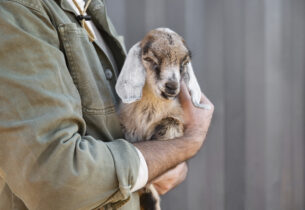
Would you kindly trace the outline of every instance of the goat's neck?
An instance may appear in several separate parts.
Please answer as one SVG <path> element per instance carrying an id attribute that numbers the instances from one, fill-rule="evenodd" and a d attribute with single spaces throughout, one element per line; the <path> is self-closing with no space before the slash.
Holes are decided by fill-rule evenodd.
<path id="1" fill-rule="evenodd" d="M 167 109 L 171 107 L 175 102 L 176 104 L 176 100 L 167 100 L 163 98 L 159 97 L 161 96 L 156 96 L 152 89 L 146 84 L 143 89 L 142 94 L 142 98 L 139 102 L 154 108 L 157 109 L 164 108 L 162 109 Z"/>

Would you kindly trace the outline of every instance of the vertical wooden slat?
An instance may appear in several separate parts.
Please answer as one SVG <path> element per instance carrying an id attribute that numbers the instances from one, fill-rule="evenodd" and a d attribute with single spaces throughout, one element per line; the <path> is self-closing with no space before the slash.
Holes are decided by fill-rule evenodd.
<path id="1" fill-rule="evenodd" d="M 289 128 L 291 123 L 290 112 L 290 92 L 291 74 L 289 73 L 290 69 L 284 68 L 283 61 L 286 60 L 283 53 L 288 40 L 283 39 L 283 30 L 287 30 L 283 25 L 282 19 L 283 17 L 283 0 L 271 0 L 265 2 L 265 19 L 266 23 L 265 28 L 266 63 L 265 69 L 266 73 L 266 82 L 267 86 L 266 93 L 266 158 L 265 176 L 266 198 L 266 209 L 284 209 L 280 200 L 286 196 L 281 196 L 286 177 L 289 176 L 289 171 L 283 171 L 283 162 L 287 155 L 286 149 L 284 146 L 288 137 L 289 139 Z"/>
<path id="2" fill-rule="evenodd" d="M 245 112 L 245 104 L 244 63 L 244 45 L 245 41 L 244 24 L 244 0 L 224 0 L 224 42 L 224 69 L 225 107 L 225 134 L 226 138 L 225 145 L 225 166 L 224 170 L 225 174 L 225 190 L 226 194 L 225 201 L 225 209 L 244 209 L 245 193 Z"/>
<path id="3" fill-rule="evenodd" d="M 293 110 L 291 109 L 294 104 L 292 100 L 293 94 L 293 87 L 292 89 L 293 81 L 293 76 L 295 71 L 293 63 L 293 54 L 294 49 L 292 47 L 292 36 L 294 28 L 291 22 L 293 18 L 292 9 L 292 1 L 282 1 L 281 12 L 281 29 L 282 27 L 281 36 L 281 56 L 282 58 L 280 63 L 281 67 L 278 71 L 282 73 L 284 78 L 287 82 L 286 86 L 287 90 L 282 93 L 282 99 L 286 98 L 285 102 L 286 106 L 281 120 L 287 122 L 282 128 L 284 132 L 281 141 L 281 146 L 280 161 L 279 159 L 281 170 L 280 174 L 281 174 L 279 182 L 280 184 L 280 191 L 279 198 L 280 202 L 279 207 L 284 210 L 293 207 L 293 188 L 292 190 L 294 180 L 292 178 L 293 171 L 292 150 L 294 143 L 292 136 L 292 128 L 291 126 L 293 122 L 292 120 Z M 284 95 L 286 91 L 287 94 L 288 95 Z M 281 91 L 280 89 L 276 91 Z M 289 118 L 284 117 L 286 116 L 289 117 Z"/>
<path id="4" fill-rule="evenodd" d="M 254 0 L 247 0 L 245 8 L 245 72 L 245 126 L 245 140 L 246 144 L 245 151 L 246 156 L 245 160 L 246 162 L 245 167 L 246 175 L 245 179 L 246 189 L 245 209 L 250 210 L 264 210 L 266 202 L 265 177 L 264 179 L 266 152 L 265 146 L 266 136 L 266 109 L 265 111 L 266 91 L 267 85 L 265 81 L 265 43 L 264 39 L 265 35 L 264 8 L 264 0 L 252 1 Z"/>
<path id="5" fill-rule="evenodd" d="M 198 196 L 196 209 L 225 209 L 224 201 L 225 197 L 225 192 L 224 188 L 225 182 L 225 175 L 224 171 L 225 163 L 225 110 L 226 112 L 225 101 L 224 72 L 224 55 L 223 51 L 224 37 L 224 20 L 223 16 L 224 10 L 224 5 L 222 0 L 215 1 L 205 1 L 203 12 L 197 11 L 201 14 L 203 13 L 203 21 L 204 25 L 203 32 L 204 32 L 203 37 L 199 37 L 197 41 L 199 43 L 203 42 L 203 55 L 202 62 L 198 63 L 198 68 L 203 67 L 203 71 L 201 75 L 197 75 L 202 79 L 201 85 L 205 93 L 213 102 L 215 106 L 215 113 L 207 139 L 202 152 L 202 162 L 204 159 L 205 166 L 203 171 L 203 175 L 205 178 L 205 184 L 202 196 Z M 200 25 L 201 17 L 197 20 Z M 198 158 L 197 162 L 200 162 L 199 156 Z M 197 184 L 193 180 L 193 185 Z M 200 208 L 201 205 L 205 208 Z"/>
<path id="6" fill-rule="evenodd" d="M 291 56 L 293 73 L 292 76 L 292 95 L 291 100 L 292 104 L 291 111 L 292 124 L 291 125 L 292 133 L 291 140 L 293 143 L 291 151 L 292 161 L 291 163 L 292 167 L 292 173 L 291 177 L 292 183 L 292 209 L 305 209 L 305 138 L 305 134 L 304 130 L 305 126 L 305 59 L 304 61 L 305 53 L 305 40 L 304 36 L 305 32 L 305 2 L 302 0 L 293 0 L 291 3 L 291 9 L 292 19 L 290 23 L 292 31 L 291 40 L 291 48 L 292 54 Z"/>

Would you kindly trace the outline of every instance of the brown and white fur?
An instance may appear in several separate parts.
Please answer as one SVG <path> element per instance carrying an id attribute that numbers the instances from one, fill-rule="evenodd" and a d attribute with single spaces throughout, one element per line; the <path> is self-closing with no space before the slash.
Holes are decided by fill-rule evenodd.
<path id="1" fill-rule="evenodd" d="M 191 61 L 191 54 L 185 44 L 183 38 L 173 31 L 165 28 L 159 28 L 149 32 L 142 41 L 133 46 L 130 50 L 118 79 L 116 86 L 116 91 L 123 102 L 120 106 L 119 111 L 119 115 L 124 133 L 126 139 L 132 142 L 152 140 L 162 140 L 175 138 L 183 135 L 183 112 L 177 97 L 180 91 L 180 85 L 182 80 L 184 80 L 189 91 L 194 105 L 201 108 L 210 108 L 204 104 L 200 104 L 201 92 L 192 68 Z M 153 186 L 148 184 L 140 194 L 141 208 L 146 210 L 151 209 L 156 210 L 160 210 L 160 198 Z"/>

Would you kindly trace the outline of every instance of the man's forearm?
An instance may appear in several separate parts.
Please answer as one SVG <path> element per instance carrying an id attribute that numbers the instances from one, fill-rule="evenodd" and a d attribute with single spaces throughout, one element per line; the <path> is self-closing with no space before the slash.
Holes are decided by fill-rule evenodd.
<path id="1" fill-rule="evenodd" d="M 148 181 L 150 181 L 163 173 L 195 155 L 198 150 L 198 142 L 191 139 L 196 137 L 188 136 L 183 136 L 175 139 L 159 141 L 149 141 L 134 143 L 135 146 L 140 150 L 144 157 L 146 161 L 148 168 Z"/>

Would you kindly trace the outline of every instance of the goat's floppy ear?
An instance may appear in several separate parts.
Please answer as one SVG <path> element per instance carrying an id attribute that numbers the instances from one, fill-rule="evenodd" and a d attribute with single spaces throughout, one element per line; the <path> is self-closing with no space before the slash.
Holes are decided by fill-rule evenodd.
<path id="1" fill-rule="evenodd" d="M 207 109 L 211 109 L 211 105 L 207 104 L 200 103 L 201 97 L 201 90 L 194 73 L 193 68 L 191 62 L 189 62 L 186 67 L 186 72 L 184 76 L 184 80 L 187 87 L 189 91 L 193 105 L 199 108 Z"/>
<path id="2" fill-rule="evenodd" d="M 142 89 L 145 83 L 146 72 L 141 60 L 141 53 L 140 42 L 139 42 L 133 46 L 129 51 L 122 69 L 119 75 L 115 88 L 118 95 L 121 99 L 123 103 L 131 103 L 141 99 L 142 95 Z"/>

